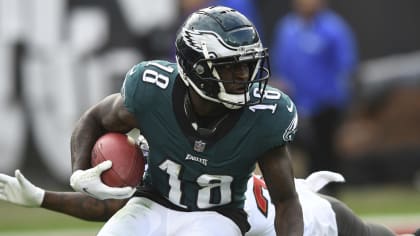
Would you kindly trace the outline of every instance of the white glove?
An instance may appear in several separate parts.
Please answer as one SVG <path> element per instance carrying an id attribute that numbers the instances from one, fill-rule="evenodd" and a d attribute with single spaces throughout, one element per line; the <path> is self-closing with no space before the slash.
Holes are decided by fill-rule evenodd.
<path id="1" fill-rule="evenodd" d="M 15 178 L 4 174 L 0 174 L 0 200 L 6 201 L 17 205 L 29 207 L 37 207 L 41 206 L 46 191 L 34 185 L 21 174 L 20 170 L 15 170 Z"/>
<path id="2" fill-rule="evenodd" d="M 331 182 L 345 182 L 345 181 L 344 177 L 340 174 L 335 172 L 329 171 L 316 171 L 318 172 L 314 172 L 307 177 L 304 181 L 308 188 L 312 190 L 313 192 L 317 192 L 323 188 L 326 185 Z"/>
<path id="3" fill-rule="evenodd" d="M 73 173 L 70 179 L 70 184 L 72 188 L 76 191 L 84 193 L 101 200 L 108 199 L 124 199 L 128 198 L 132 196 L 136 190 L 135 188 L 127 186 L 128 187 L 111 187 L 106 185 L 102 182 L 101 177 L 102 172 L 111 168 L 112 164 L 113 163 L 109 160 L 103 162 L 92 168 L 85 170 L 78 170 Z"/>
<path id="4" fill-rule="evenodd" d="M 140 148 L 142 152 L 144 157 L 147 158 L 149 154 L 149 145 L 147 141 L 144 136 L 140 134 L 137 139 L 137 144 Z"/>

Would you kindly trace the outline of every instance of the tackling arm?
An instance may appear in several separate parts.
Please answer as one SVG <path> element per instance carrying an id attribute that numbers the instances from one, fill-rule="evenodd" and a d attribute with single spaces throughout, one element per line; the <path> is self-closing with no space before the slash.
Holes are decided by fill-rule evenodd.
<path id="1" fill-rule="evenodd" d="M 259 161 L 259 165 L 263 175 L 271 197 L 272 202 L 274 205 L 276 210 L 275 221 L 275 227 L 277 235 L 285 235 L 289 236 L 294 235 L 302 236 L 304 227 L 303 222 L 303 215 L 302 210 L 296 190 L 295 190 L 293 170 L 286 146 L 273 148 L 262 156 Z"/>
<path id="2" fill-rule="evenodd" d="M 78 192 L 58 192 L 46 191 L 41 207 L 53 211 L 62 213 L 78 218 L 90 221 L 106 221 L 116 212 L 123 207 L 128 200 L 111 199 L 107 200 L 99 200 Z"/>
<path id="3" fill-rule="evenodd" d="M 17 170 L 14 177 L 3 174 L 0 173 L 0 200 L 2 200 L 17 205 L 27 207 L 41 207 L 53 211 L 58 212 L 82 219 L 92 221 L 105 221 L 113 215 L 117 211 L 124 206 L 127 200 L 99 200 L 77 192 L 60 192 L 46 191 L 43 189 L 34 185 L 21 174 L 19 170 Z"/>

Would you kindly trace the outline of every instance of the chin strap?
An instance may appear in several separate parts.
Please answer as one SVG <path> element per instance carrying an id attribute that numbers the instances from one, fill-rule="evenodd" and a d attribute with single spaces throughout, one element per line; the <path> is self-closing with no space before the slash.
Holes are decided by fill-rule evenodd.
<path id="1" fill-rule="evenodd" d="M 245 104 L 246 99 L 250 100 L 249 99 L 249 93 L 244 94 L 246 95 L 240 94 L 231 94 L 224 92 L 226 91 L 220 91 L 218 95 L 219 99 L 223 101 L 233 101 L 233 103 L 241 104 Z M 226 108 L 231 109 L 239 109 L 243 107 L 243 105 L 238 105 L 226 102 L 222 102 L 222 103 Z"/>
<path id="2" fill-rule="evenodd" d="M 221 81 L 220 77 L 216 69 L 213 70 L 211 70 L 213 77 L 218 79 L 219 80 L 218 84 L 220 89 L 220 91 L 218 94 L 218 98 L 222 101 L 218 101 L 218 102 L 223 104 L 226 108 L 231 109 L 238 109 L 242 107 L 241 105 L 232 104 L 235 103 L 240 104 L 244 104 L 245 102 L 245 97 L 242 95 L 231 94 L 227 93 L 222 82 Z M 205 42 L 201 42 L 202 50 L 205 59 L 210 59 L 210 56 Z M 207 60 L 208 69 L 213 67 L 211 60 Z M 231 103 L 227 102 L 222 102 L 225 101 L 234 101 Z"/>

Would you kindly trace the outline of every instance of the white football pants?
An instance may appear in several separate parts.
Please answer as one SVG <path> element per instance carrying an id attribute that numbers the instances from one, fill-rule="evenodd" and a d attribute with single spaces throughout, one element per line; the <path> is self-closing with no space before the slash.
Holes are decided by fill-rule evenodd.
<path id="1" fill-rule="evenodd" d="M 304 236 L 337 236 L 338 234 L 336 219 L 335 214 L 330 203 L 325 199 L 319 196 L 316 192 L 330 182 L 343 182 L 344 178 L 340 174 L 327 171 L 321 171 L 311 174 L 307 179 L 295 179 L 295 184 L 303 212 L 304 224 Z M 254 185 L 254 181 L 263 181 L 263 180 L 252 177 L 248 183 L 246 194 L 245 209 L 248 215 L 248 219 L 251 229 L 244 235 L 249 236 L 276 236 L 274 224 L 275 212 L 274 204 L 268 204 L 268 210 L 266 215 L 262 214 L 258 208 L 256 197 L 253 190 Z M 262 188 L 262 193 L 267 202 L 270 203 L 271 201 L 267 188 Z"/>
<path id="2" fill-rule="evenodd" d="M 155 202 L 143 197 L 134 197 L 105 224 L 98 234 L 98 236 L 193 236 L 212 236 L 216 235 L 221 236 L 241 236 L 241 232 L 238 226 L 230 219 L 216 212 L 212 211 L 186 212 L 171 210 Z"/>

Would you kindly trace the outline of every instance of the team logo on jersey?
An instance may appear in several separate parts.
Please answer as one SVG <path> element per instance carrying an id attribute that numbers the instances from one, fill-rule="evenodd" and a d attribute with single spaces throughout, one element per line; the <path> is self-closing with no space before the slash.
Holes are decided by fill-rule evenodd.
<path id="1" fill-rule="evenodd" d="M 289 142 L 293 140 L 294 137 L 296 132 L 297 132 L 298 118 L 297 113 L 295 113 L 293 118 L 288 127 L 285 131 L 283 135 L 283 139 L 285 142 Z"/>
<path id="2" fill-rule="evenodd" d="M 206 143 L 200 140 L 196 140 L 194 144 L 194 151 L 199 152 L 203 152 L 205 150 L 206 144 Z"/>
<path id="3" fill-rule="evenodd" d="M 207 166 L 207 164 L 208 160 L 204 158 L 199 157 L 189 154 L 187 154 L 185 158 L 185 160 L 191 160 L 199 163 L 205 166 Z"/>

